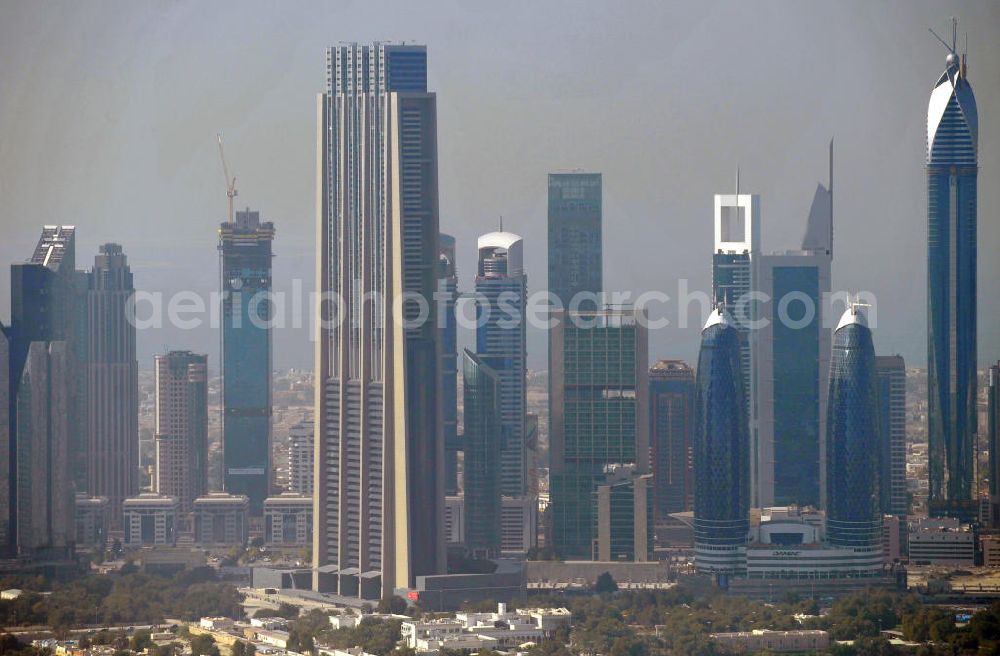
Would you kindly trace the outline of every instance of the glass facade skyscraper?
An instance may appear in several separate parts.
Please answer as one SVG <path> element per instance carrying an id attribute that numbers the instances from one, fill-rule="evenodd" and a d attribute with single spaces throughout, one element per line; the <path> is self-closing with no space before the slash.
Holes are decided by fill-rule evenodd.
<path id="1" fill-rule="evenodd" d="M 906 485 L 906 379 L 905 364 L 901 355 L 875 357 L 879 391 L 880 447 L 880 487 L 881 507 L 883 513 L 902 517 L 908 515 L 908 495 Z"/>
<path id="2" fill-rule="evenodd" d="M 675 360 L 659 360 L 649 371 L 651 464 L 655 515 L 660 519 L 664 519 L 671 513 L 693 510 L 694 486 L 692 444 L 692 433 L 694 418 L 695 373 L 686 362 Z"/>
<path id="3" fill-rule="evenodd" d="M 566 559 L 592 559 L 595 552 L 597 511 L 595 494 L 598 486 L 616 466 L 633 465 L 636 476 L 648 473 L 648 425 L 647 332 L 634 310 L 617 308 L 571 314 L 559 313 L 551 337 L 553 352 L 550 448 L 550 484 L 552 523 L 552 543 L 559 556 Z"/>
<path id="4" fill-rule="evenodd" d="M 863 310 L 855 304 L 844 313 L 834 334 L 829 390 L 827 466 L 826 517 L 827 540 L 834 546 L 857 548 L 881 548 L 882 537 L 879 476 L 881 443 L 878 398 L 878 377 L 871 333 Z"/>
<path id="5" fill-rule="evenodd" d="M 737 573 L 745 569 L 745 553 L 749 532 L 750 488 L 750 442 L 744 395 L 739 335 L 728 312 L 716 308 L 709 318 L 702 332 L 696 379 L 693 446 L 695 478 L 694 517 L 695 561 L 699 572 L 718 574 Z"/>
<path id="6" fill-rule="evenodd" d="M 374 43 L 341 45 L 327 49 L 327 91 L 318 97 L 317 148 L 317 292 L 344 301 L 319 304 L 317 321 L 315 427 L 317 477 L 314 484 L 313 586 L 320 591 L 373 600 L 415 585 L 416 576 L 445 571 L 444 522 L 444 449 L 441 412 L 440 333 L 436 320 L 419 321 L 420 305 L 408 295 L 419 295 L 431 308 L 439 277 L 436 111 L 435 95 L 427 92 L 427 56 L 425 46 Z"/>
<path id="7" fill-rule="evenodd" d="M 464 463 L 465 545 L 474 557 L 493 558 L 500 556 L 501 538 L 501 456 L 504 434 L 501 407 L 502 385 L 500 375 L 476 355 L 465 349 L 463 364 L 464 426 Z"/>
<path id="8" fill-rule="evenodd" d="M 222 223 L 219 229 L 219 250 L 221 259 L 222 313 L 223 436 L 224 486 L 228 493 L 248 496 L 252 515 L 262 515 L 264 501 L 270 491 L 271 431 L 272 410 L 271 367 L 272 353 L 270 323 L 273 319 L 270 295 L 272 283 L 272 242 L 275 234 L 272 222 L 260 222 L 259 211 L 235 211 L 235 221 Z"/>
<path id="9" fill-rule="evenodd" d="M 952 49 L 946 60 L 946 67 L 932 91 L 928 107 L 926 169 L 928 189 L 928 271 L 927 286 L 929 491 L 929 511 L 933 514 L 975 514 L 973 501 L 974 447 L 977 424 L 977 308 L 976 304 L 977 240 L 978 116 L 975 97 L 967 77 L 965 59 Z"/>
<path id="10" fill-rule="evenodd" d="M 517 235 L 505 232 L 493 232 L 480 237 L 478 241 L 478 268 L 475 286 L 477 305 L 476 354 L 499 375 L 501 382 L 501 405 L 505 436 L 501 467 L 501 490 L 504 495 L 518 497 L 525 494 L 527 487 L 526 474 L 525 424 L 526 404 L 526 338 L 525 309 L 527 289 L 527 278 L 523 269 L 523 240 Z"/>
<path id="11" fill-rule="evenodd" d="M 577 293 L 599 294 L 603 291 L 602 272 L 602 173 L 552 173 L 548 177 L 548 291 L 561 302 L 564 309 L 596 309 L 598 302 L 593 300 L 576 308 L 568 307 Z"/>

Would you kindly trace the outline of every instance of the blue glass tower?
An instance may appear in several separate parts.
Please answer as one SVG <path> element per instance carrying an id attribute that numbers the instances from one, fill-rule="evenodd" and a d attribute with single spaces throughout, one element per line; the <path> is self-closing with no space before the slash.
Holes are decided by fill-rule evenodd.
<path id="1" fill-rule="evenodd" d="M 827 423 L 827 465 L 826 487 L 827 539 L 834 546 L 859 548 L 881 546 L 880 471 L 880 416 L 878 398 L 878 377 L 872 336 L 862 309 L 853 304 L 843 315 L 834 334 L 830 378 Z"/>
<path id="2" fill-rule="evenodd" d="M 978 117 L 975 97 L 967 79 L 965 58 L 957 55 L 953 40 L 944 71 L 937 81 L 928 105 L 926 166 L 928 189 L 928 380 L 929 506 L 932 514 L 953 514 L 972 504 L 974 435 L 977 424 L 976 320 Z"/>
<path id="3" fill-rule="evenodd" d="M 703 329 L 696 377 L 694 435 L 694 457 L 695 479 L 694 522 L 696 566 L 700 572 L 719 574 L 735 573 L 745 569 L 745 553 L 749 529 L 750 487 L 749 482 L 749 433 L 742 381 L 740 339 L 731 316 L 722 310 L 715 309 Z"/>
<path id="4" fill-rule="evenodd" d="M 501 491 L 505 496 L 522 497 L 527 491 L 527 468 L 525 442 L 526 386 L 526 352 L 525 311 L 527 278 L 523 268 L 523 241 L 520 236 L 507 232 L 491 232 L 478 239 L 478 269 L 475 285 L 477 304 L 476 354 L 499 375 L 501 383 L 501 410 L 504 424 L 505 442 L 501 457 Z"/>
<path id="5" fill-rule="evenodd" d="M 252 514 L 261 515 L 263 502 L 269 494 L 272 402 L 271 387 L 271 303 L 268 297 L 272 285 L 271 265 L 274 228 L 271 222 L 260 223 L 259 212 L 247 210 L 235 212 L 235 221 L 222 223 L 219 229 L 223 299 L 222 304 L 224 485 L 227 492 L 249 496 Z"/>
<path id="6" fill-rule="evenodd" d="M 465 505 L 465 544 L 474 557 L 494 558 L 500 556 L 501 540 L 501 502 L 500 467 L 503 442 L 503 427 L 501 417 L 501 388 L 500 375 L 466 348 L 463 365 L 465 465 L 464 501 Z"/>

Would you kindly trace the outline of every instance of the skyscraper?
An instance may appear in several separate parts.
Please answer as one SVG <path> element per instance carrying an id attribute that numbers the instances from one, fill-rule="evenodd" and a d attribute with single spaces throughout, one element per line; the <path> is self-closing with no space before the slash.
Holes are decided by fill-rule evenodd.
<path id="1" fill-rule="evenodd" d="M 442 377 L 442 422 L 444 434 L 445 456 L 445 495 L 456 495 L 458 491 L 458 453 L 461 449 L 457 428 L 457 319 L 455 313 L 458 294 L 457 283 L 455 238 L 441 232 L 439 240 L 440 245 L 438 294 L 435 307 L 440 314 L 438 318 L 442 332 L 440 373 Z"/>
<path id="2" fill-rule="evenodd" d="M 87 351 L 86 362 L 88 403 L 87 451 L 88 495 L 108 499 L 111 529 L 120 529 L 122 522 L 122 501 L 139 493 L 138 468 L 138 366 L 136 358 L 136 331 L 134 323 L 129 321 L 127 306 L 134 291 L 133 278 L 121 245 L 108 243 L 101 245 L 92 269 L 88 274 L 87 309 Z"/>
<path id="3" fill-rule="evenodd" d="M 289 491 L 305 496 L 312 496 L 314 488 L 315 449 L 314 430 L 314 423 L 312 418 L 306 418 L 290 426 L 288 439 L 289 447 L 288 465 L 289 469 Z"/>
<path id="4" fill-rule="evenodd" d="M 67 341 L 33 341 L 29 346 L 17 388 L 16 427 L 17 444 L 16 481 L 17 487 L 16 520 L 17 554 L 46 558 L 65 558 L 71 553 L 75 537 L 75 498 L 73 482 L 68 475 L 70 458 L 70 435 L 73 423 L 72 407 L 74 379 L 72 369 L 73 362 Z"/>
<path id="5" fill-rule="evenodd" d="M 260 221 L 259 211 L 235 211 L 235 221 L 221 223 L 219 230 L 219 249 L 221 260 L 222 316 L 223 437 L 224 487 L 229 493 L 249 496 L 252 515 L 261 515 L 263 501 L 269 494 L 270 472 L 272 396 L 271 389 L 271 326 L 273 308 L 270 296 L 272 280 L 271 271 L 273 223 Z"/>
<path id="6" fill-rule="evenodd" d="M 908 512 L 908 500 L 906 484 L 906 379 L 905 364 L 901 355 L 892 356 L 876 356 L 876 370 L 878 381 L 878 390 L 881 446 L 880 451 L 880 488 L 881 508 L 883 513 L 898 516 L 906 516 Z"/>
<path id="7" fill-rule="evenodd" d="M 523 241 L 519 235 L 503 231 L 487 233 L 478 239 L 478 263 L 475 284 L 477 318 L 476 341 L 476 355 L 498 375 L 500 380 L 500 405 L 503 424 L 503 444 L 501 452 L 500 489 L 503 496 L 519 499 L 527 495 L 527 453 L 525 440 L 526 420 L 526 316 L 527 278 L 523 266 Z M 512 522 L 504 525 L 516 531 L 516 535 L 503 535 L 503 543 L 521 545 L 519 551 L 525 551 L 535 544 L 535 536 L 522 534 L 523 522 Z"/>
<path id="8" fill-rule="evenodd" d="M 327 50 L 327 89 L 318 99 L 317 291 L 343 302 L 320 304 L 317 326 L 315 415 L 317 476 L 315 481 L 314 588 L 373 600 L 415 584 L 415 576 L 444 571 L 444 451 L 440 403 L 439 348 L 440 332 L 434 320 L 419 321 L 420 307 L 411 295 L 421 296 L 430 308 L 438 281 L 439 247 L 435 95 L 427 92 L 426 50 L 423 46 L 377 43 L 341 45 Z"/>
<path id="9" fill-rule="evenodd" d="M 835 331 L 829 384 L 826 513 L 827 540 L 834 546 L 881 551 L 882 534 L 879 483 L 880 421 L 878 403 L 878 377 L 871 333 L 864 311 L 855 303 L 843 315 Z"/>
<path id="10" fill-rule="evenodd" d="M 526 453 L 524 441 L 526 404 L 526 329 L 525 313 L 527 289 L 527 279 L 523 267 L 523 242 L 520 236 L 506 232 L 493 232 L 481 236 L 478 241 L 478 269 L 475 285 L 477 307 L 476 354 L 501 377 L 501 408 L 505 435 L 501 469 L 501 490 L 504 495 L 518 497 L 526 492 Z"/>
<path id="11" fill-rule="evenodd" d="M 548 175 L 548 291 L 560 301 L 564 309 L 597 309 L 600 301 L 583 299 L 583 304 L 578 307 L 570 308 L 571 301 L 578 293 L 599 294 L 603 291 L 602 272 L 602 173 L 556 173 Z"/>
<path id="12" fill-rule="evenodd" d="M 744 394 L 739 333 L 727 311 L 717 308 L 711 314 L 703 330 L 698 362 L 694 409 L 694 464 L 695 474 L 694 519 L 695 561 L 699 572 L 726 575 L 743 571 L 746 566 L 746 548 L 749 532 L 750 489 L 749 472 L 749 433 Z"/>
<path id="13" fill-rule="evenodd" d="M 753 397 L 751 422 L 756 466 L 756 504 L 763 507 L 778 505 L 823 506 L 825 463 L 825 424 L 830 347 L 830 333 L 824 318 L 830 288 L 833 245 L 832 198 L 832 142 L 830 143 L 830 187 L 818 184 L 814 194 L 801 249 L 760 255 L 756 265 L 756 289 L 764 295 L 753 311 L 761 327 L 753 332 Z"/>
<path id="14" fill-rule="evenodd" d="M 761 245 L 760 195 L 756 194 L 739 194 L 717 194 L 714 201 L 715 209 L 714 221 L 715 245 L 712 270 L 713 302 L 723 303 L 730 314 L 740 338 L 741 362 L 743 377 L 744 397 L 747 403 L 748 417 L 752 418 L 752 345 L 750 323 L 754 317 L 755 306 L 752 302 L 751 292 L 756 289 L 755 266 Z"/>
<path id="15" fill-rule="evenodd" d="M 989 466 L 988 470 L 989 480 L 990 524 L 991 528 L 1000 528 L 1000 360 L 996 364 L 991 366 L 988 371 L 987 416 L 987 447 L 989 455 Z"/>
<path id="16" fill-rule="evenodd" d="M 47 548 L 46 541 L 36 533 L 19 538 L 18 531 L 32 521 L 49 521 L 48 513 L 35 515 L 31 508 L 42 500 L 29 497 L 30 489 L 41 490 L 40 483 L 49 479 L 55 481 L 52 498 L 60 509 L 67 494 L 71 516 L 75 484 L 84 481 L 83 433 L 86 429 L 86 408 L 83 402 L 84 387 L 80 364 L 82 328 L 80 322 L 86 294 L 80 294 L 80 277 L 75 269 L 75 228 L 71 226 L 48 226 L 44 227 L 29 261 L 11 265 L 11 326 L 7 329 L 8 351 L 8 419 L 6 461 L 6 541 L 2 550 L 9 554 Z M 61 412 L 75 420 L 64 426 L 57 415 L 52 435 L 45 433 L 49 414 L 45 405 L 51 401 L 60 403 Z M 46 389 L 37 387 L 41 380 L 49 380 L 50 365 L 57 376 L 52 379 L 51 400 Z M 63 528 L 47 529 L 53 548 L 64 551 L 55 534 Z M 33 377 L 31 381 L 22 380 L 29 359 L 33 359 Z M 37 456 L 45 452 L 44 462 L 30 460 L 31 456 L 21 452 L 22 447 Z M 21 411 L 32 416 L 19 419 Z M 19 437 L 18 430 L 28 431 Z M 24 479 L 34 476 L 34 481 Z"/>
<path id="17" fill-rule="evenodd" d="M 495 558 L 501 554 L 501 460 L 504 432 L 502 417 L 502 377 L 479 357 L 465 349 L 463 366 L 465 466 L 464 500 L 466 517 L 465 528 L 465 544 L 475 557 Z"/>
<path id="18" fill-rule="evenodd" d="M 977 314 L 976 299 L 977 233 L 978 121 L 976 101 L 968 79 L 965 58 L 958 55 L 953 42 L 946 60 L 945 70 L 937 80 L 928 104 L 926 166 L 928 190 L 928 419 L 929 460 L 929 508 L 931 513 L 973 513 L 973 455 L 977 418 Z"/>
<path id="19" fill-rule="evenodd" d="M 159 495 L 176 498 L 179 504 L 179 512 L 185 516 L 192 512 L 194 499 L 207 493 L 208 479 L 208 419 L 207 356 L 185 351 L 171 351 L 166 354 L 155 356 L 156 416 L 154 435 L 156 468 L 155 491 Z"/>
<path id="20" fill-rule="evenodd" d="M 597 488 L 621 467 L 631 465 L 631 474 L 638 478 L 649 472 L 649 438 L 647 331 L 636 310 L 629 308 L 609 308 L 600 310 L 556 314 L 557 321 L 551 335 L 553 369 L 551 373 L 550 482 L 552 525 L 552 545 L 563 559 L 591 559 L 595 557 L 595 541 L 597 537 Z"/>
<path id="21" fill-rule="evenodd" d="M 671 513 L 693 510 L 694 486 L 692 444 L 695 380 L 694 371 L 687 363 L 679 360 L 658 360 L 649 371 L 650 411 L 650 436 L 655 514 L 657 518 L 664 519 Z"/>

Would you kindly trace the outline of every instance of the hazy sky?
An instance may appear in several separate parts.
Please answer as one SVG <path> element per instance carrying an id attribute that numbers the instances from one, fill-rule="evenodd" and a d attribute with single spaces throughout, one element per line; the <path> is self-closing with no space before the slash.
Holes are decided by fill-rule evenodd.
<path id="1" fill-rule="evenodd" d="M 43 223 L 66 223 L 78 226 L 77 266 L 90 265 L 99 242 L 122 242 L 140 288 L 166 293 L 189 288 L 206 294 L 217 285 L 217 229 L 227 205 L 214 134 L 224 131 L 230 168 L 238 178 L 238 205 L 251 205 L 276 223 L 275 289 L 287 289 L 296 276 L 313 288 L 315 197 L 315 96 L 324 86 L 324 47 L 343 41 L 404 40 L 428 45 L 430 90 L 437 92 L 441 227 L 458 238 L 460 289 L 471 288 L 477 234 L 493 229 L 502 213 L 506 229 L 524 235 L 530 288 L 545 287 L 546 172 L 580 168 L 604 173 L 605 281 L 607 289 L 676 291 L 681 276 L 694 288 L 709 289 L 713 193 L 731 193 L 738 164 L 742 190 L 761 193 L 764 249 L 797 248 L 815 185 L 826 180 L 826 142 L 836 138 L 834 289 L 872 290 L 879 298 L 876 350 L 902 353 L 910 363 L 925 367 L 926 186 L 924 169 L 926 108 L 930 90 L 944 67 L 945 52 L 926 28 L 950 35 L 949 16 L 960 16 L 960 35 L 968 31 L 970 76 L 980 113 L 979 244 L 979 350 L 981 362 L 1000 358 L 1000 56 L 1000 4 L 921 2 L 434 2 L 0 2 L 0 264 L 28 257 Z M 218 334 L 205 329 L 144 331 L 138 336 L 142 367 L 166 347 L 217 353 Z M 307 330 L 287 328 L 275 334 L 275 365 L 312 367 L 312 347 Z M 698 328 L 657 330 L 651 334 L 650 357 L 696 357 Z M 530 365 L 545 367 L 544 335 L 529 335 Z M 0 317 L 9 318 L 9 269 L 2 267 Z"/>

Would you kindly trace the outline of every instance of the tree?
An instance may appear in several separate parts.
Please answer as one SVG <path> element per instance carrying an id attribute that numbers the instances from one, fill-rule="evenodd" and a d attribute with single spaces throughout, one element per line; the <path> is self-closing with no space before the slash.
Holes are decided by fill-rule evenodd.
<path id="1" fill-rule="evenodd" d="M 253 644 L 242 640 L 237 640 L 233 645 L 231 649 L 231 656 L 254 656 L 256 653 L 256 649 Z"/>
<path id="2" fill-rule="evenodd" d="M 595 583 L 594 591 L 599 594 L 610 594 L 618 591 L 618 587 L 616 582 L 610 573 L 606 571 L 599 575 Z"/>
<path id="3" fill-rule="evenodd" d="M 379 602 L 376 609 L 378 613 L 393 614 L 404 614 L 407 608 L 407 603 L 403 598 L 396 595 L 383 597 Z"/>
<path id="4" fill-rule="evenodd" d="M 136 653 L 154 645 L 151 636 L 151 632 L 148 630 L 139 630 L 133 634 L 130 640 L 130 649 Z"/>
<path id="5" fill-rule="evenodd" d="M 214 639 L 211 635 L 205 634 L 193 635 L 190 642 L 192 656 L 219 656 L 219 650 L 215 643 Z"/>

